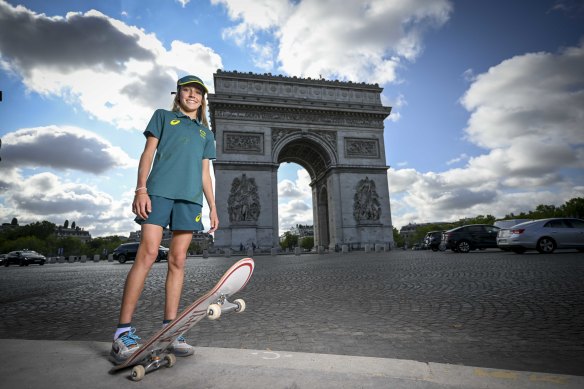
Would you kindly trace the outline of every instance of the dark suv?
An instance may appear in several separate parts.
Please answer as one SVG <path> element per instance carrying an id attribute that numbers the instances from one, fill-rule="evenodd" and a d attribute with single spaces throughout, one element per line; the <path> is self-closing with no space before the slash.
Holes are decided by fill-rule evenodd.
<path id="1" fill-rule="evenodd" d="M 442 243 L 445 245 L 446 249 L 450 249 L 455 252 L 467 253 L 471 250 L 490 248 L 497 248 L 497 235 L 500 228 L 490 225 L 474 224 L 455 228 L 444 232 L 442 238 Z"/>
<path id="2" fill-rule="evenodd" d="M 17 264 L 20 266 L 27 266 L 30 264 L 38 263 L 40 266 L 44 265 L 46 261 L 46 257 L 32 250 L 22 250 L 20 251 L 14 251 L 7 254 L 4 260 L 3 264 L 7 267 L 12 263 Z"/>
<path id="3" fill-rule="evenodd" d="M 136 255 L 140 242 L 123 243 L 113 251 L 113 255 L 114 259 L 120 263 L 124 263 L 129 260 L 135 260 Z M 160 262 L 162 260 L 167 260 L 168 254 L 169 249 L 160 245 L 156 262 Z"/>

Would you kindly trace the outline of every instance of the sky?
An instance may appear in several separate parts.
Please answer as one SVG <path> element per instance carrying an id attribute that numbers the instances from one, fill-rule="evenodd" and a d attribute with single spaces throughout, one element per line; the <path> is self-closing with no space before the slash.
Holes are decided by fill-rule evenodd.
<path id="1" fill-rule="evenodd" d="M 562 205 L 566 200 L 584 195 L 584 0 L 349 0 L 341 2 L 332 0 L 52 0 L 0 0 L 0 139 L 0 222 L 5 223 L 16 217 L 21 225 L 44 220 L 61 225 L 66 219 L 96 236 L 125 235 L 137 229 L 131 209 L 139 158 L 146 142 L 142 133 L 155 108 L 169 108 L 177 79 L 190 73 L 201 77 L 213 93 L 213 75 L 218 69 L 368 83 L 382 86 L 382 102 L 393 110 L 384 123 L 384 137 L 393 225 L 398 229 L 409 223 L 442 222 L 488 214 L 498 217 L 531 210 L 540 204 Z M 297 224 L 313 224 L 308 172 L 295 164 L 282 164 L 278 172 L 280 233 Z M 208 208 L 205 204 L 203 222 L 208 226 Z"/>

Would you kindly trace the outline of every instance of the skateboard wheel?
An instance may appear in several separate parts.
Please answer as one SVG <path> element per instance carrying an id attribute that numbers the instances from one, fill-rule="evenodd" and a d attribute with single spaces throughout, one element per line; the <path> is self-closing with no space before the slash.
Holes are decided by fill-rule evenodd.
<path id="1" fill-rule="evenodd" d="M 235 300 L 234 301 L 234 305 L 235 303 L 238 307 L 235 311 L 236 313 L 240 313 L 246 310 L 246 304 L 244 300 L 242 299 L 237 299 Z"/>
<path id="2" fill-rule="evenodd" d="M 210 320 L 214 320 L 218 319 L 221 315 L 221 308 L 219 304 L 212 304 L 208 306 L 207 313 L 208 317 Z"/>
<path id="3" fill-rule="evenodd" d="M 176 356 L 173 354 L 167 354 L 164 358 L 165 361 L 167 362 L 166 367 L 169 368 L 173 366 L 176 362 Z"/>
<path id="4" fill-rule="evenodd" d="M 139 381 L 143 379 L 145 375 L 145 369 L 143 365 L 136 365 L 132 368 L 131 375 L 131 379 L 134 381 Z"/>

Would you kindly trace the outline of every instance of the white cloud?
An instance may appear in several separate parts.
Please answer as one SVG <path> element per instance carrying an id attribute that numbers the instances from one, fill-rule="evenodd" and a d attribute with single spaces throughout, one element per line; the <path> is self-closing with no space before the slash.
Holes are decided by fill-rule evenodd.
<path id="1" fill-rule="evenodd" d="M 452 11 L 452 6 L 448 0 L 427 1 L 389 2 L 383 0 L 346 2 L 341 6 L 334 0 L 304 0 L 300 2 L 278 1 L 258 1 L 250 4 L 232 0 L 212 0 L 212 4 L 224 5 L 231 19 L 240 23 L 224 31 L 224 37 L 232 39 L 240 45 L 245 45 L 260 53 L 255 36 L 264 31 L 271 31 L 278 42 L 279 49 L 277 55 L 279 69 L 287 74 L 315 78 L 322 77 L 383 84 L 397 80 L 396 69 L 401 66 L 402 60 L 413 61 L 418 57 L 423 49 L 422 38 L 427 29 L 444 25 Z"/>
<path id="2" fill-rule="evenodd" d="M 200 44 L 193 44 L 177 41 L 171 42 L 171 50 L 166 50 L 156 36 L 94 10 L 83 13 L 69 13 L 64 17 L 52 17 L 36 13 L 21 6 L 14 7 L 0 0 L 0 41 L 1 65 L 7 72 L 19 77 L 30 92 L 62 98 L 70 103 L 78 104 L 92 116 L 122 129 L 143 129 L 155 108 L 170 106 L 171 102 L 170 92 L 175 89 L 176 78 L 185 74 L 197 74 L 212 88 L 212 73 L 222 66 L 221 58 L 211 49 Z"/>
<path id="3" fill-rule="evenodd" d="M 450 165 L 455 164 L 468 159 L 470 157 L 465 153 L 463 153 L 457 157 L 450 160 L 445 163 L 448 165 Z"/>
<path id="4" fill-rule="evenodd" d="M 297 224 L 309 225 L 313 225 L 313 209 L 311 203 L 309 204 L 302 200 L 293 200 L 287 203 L 279 205 L 279 220 L 280 218 L 279 230 L 280 234 L 289 230 Z"/>
<path id="5" fill-rule="evenodd" d="M 295 181 L 287 180 L 283 180 L 278 183 L 278 190 L 279 204 L 278 208 L 279 222 L 279 230 L 281 234 L 297 224 L 313 224 L 312 192 L 310 185 L 310 177 L 308 173 L 305 169 L 298 169 Z"/>

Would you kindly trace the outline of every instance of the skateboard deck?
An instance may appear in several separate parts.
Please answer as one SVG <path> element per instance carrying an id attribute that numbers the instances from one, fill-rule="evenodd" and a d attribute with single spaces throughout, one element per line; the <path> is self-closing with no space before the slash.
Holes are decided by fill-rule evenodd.
<path id="1" fill-rule="evenodd" d="M 142 379 L 146 373 L 164 366 L 171 367 L 176 362 L 176 357 L 167 351 L 168 347 L 180 336 L 189 330 L 203 318 L 217 319 L 224 312 L 243 312 L 245 308 L 245 302 L 239 298 L 232 303 L 226 299 L 241 290 L 248 282 L 253 272 L 255 262 L 250 258 L 244 258 L 232 265 L 220 279 L 214 287 L 190 305 L 170 323 L 155 334 L 142 345 L 138 351 L 122 364 L 112 367 L 110 373 L 133 366 L 131 376 L 132 380 L 138 381 Z"/>

